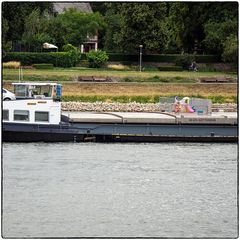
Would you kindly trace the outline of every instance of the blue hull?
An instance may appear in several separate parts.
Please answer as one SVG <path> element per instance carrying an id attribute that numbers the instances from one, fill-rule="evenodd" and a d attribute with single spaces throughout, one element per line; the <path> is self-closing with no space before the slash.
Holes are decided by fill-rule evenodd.
<path id="1" fill-rule="evenodd" d="M 238 125 L 214 125 L 188 124 L 184 125 L 170 124 L 115 124 L 83 123 L 67 123 L 56 125 L 24 124 L 10 123 L 3 122 L 2 140 L 6 142 L 36 142 L 40 141 L 49 142 L 82 142 L 86 141 L 107 142 L 153 142 L 178 141 L 201 142 L 238 142 Z"/>

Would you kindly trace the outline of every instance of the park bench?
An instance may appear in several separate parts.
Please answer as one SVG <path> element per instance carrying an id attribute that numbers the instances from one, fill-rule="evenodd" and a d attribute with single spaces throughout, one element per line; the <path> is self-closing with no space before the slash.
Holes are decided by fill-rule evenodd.
<path id="1" fill-rule="evenodd" d="M 78 76 L 78 81 L 83 82 L 112 82 L 112 79 L 109 77 L 103 77 L 87 76 Z"/>
<path id="2" fill-rule="evenodd" d="M 200 77 L 199 79 L 201 83 L 227 83 L 234 82 L 235 80 L 235 79 L 228 77 Z"/>

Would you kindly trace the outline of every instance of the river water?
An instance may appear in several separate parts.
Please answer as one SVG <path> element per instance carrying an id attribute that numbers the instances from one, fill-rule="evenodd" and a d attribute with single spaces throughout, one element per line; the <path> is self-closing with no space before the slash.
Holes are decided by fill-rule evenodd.
<path id="1" fill-rule="evenodd" d="M 2 169 L 3 173 L 2 210 L 2 236 L 10 238 L 37 237 L 135 237 L 202 238 L 232 238 L 238 236 L 237 195 L 237 189 L 238 153 L 237 144 L 214 144 L 192 143 L 125 144 L 79 143 L 3 143 L 2 149 L 3 153 Z"/>

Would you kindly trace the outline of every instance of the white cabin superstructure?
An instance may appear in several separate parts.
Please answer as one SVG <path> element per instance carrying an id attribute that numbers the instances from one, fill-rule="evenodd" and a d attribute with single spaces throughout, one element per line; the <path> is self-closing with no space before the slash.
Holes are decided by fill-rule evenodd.
<path id="1" fill-rule="evenodd" d="M 29 124 L 59 124 L 61 120 L 61 103 L 59 102 L 54 102 L 53 100 L 33 99 L 29 99 L 27 100 L 20 100 L 4 101 L 3 104 L 3 110 L 2 114 L 3 118 L 3 122 L 9 122 Z"/>
<path id="2" fill-rule="evenodd" d="M 61 105 L 60 101 L 61 93 L 61 85 L 57 84 L 49 83 L 13 83 L 14 87 L 14 91 L 16 95 L 16 100 L 7 101 L 3 101 L 2 118 L 3 122 L 15 123 L 30 124 L 42 124 L 46 125 L 55 124 L 59 124 L 61 120 Z M 60 86 L 60 90 L 56 89 Z M 57 97 L 53 97 L 55 93 Z M 53 100 L 57 98 L 57 101 Z"/>

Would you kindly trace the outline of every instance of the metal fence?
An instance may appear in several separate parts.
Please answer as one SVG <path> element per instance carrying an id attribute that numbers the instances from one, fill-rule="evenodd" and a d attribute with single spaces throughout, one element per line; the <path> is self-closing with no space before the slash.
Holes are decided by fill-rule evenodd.
<path id="1" fill-rule="evenodd" d="M 193 108 L 196 113 L 201 114 L 211 114 L 212 112 L 212 101 L 207 99 L 194 98 L 190 98 L 189 105 Z M 171 112 L 175 112 L 175 108 L 176 106 L 174 97 L 160 97 L 159 100 L 159 105 L 160 111 Z"/>
<path id="2" fill-rule="evenodd" d="M 173 97 L 160 97 L 159 99 L 160 107 L 160 111 L 170 112 L 174 112 L 174 106 L 175 98 Z"/>
<path id="3" fill-rule="evenodd" d="M 194 98 L 190 98 L 190 103 L 189 101 L 190 106 L 196 110 L 196 112 L 204 114 L 211 114 L 212 112 L 212 101 L 207 99 Z"/>

